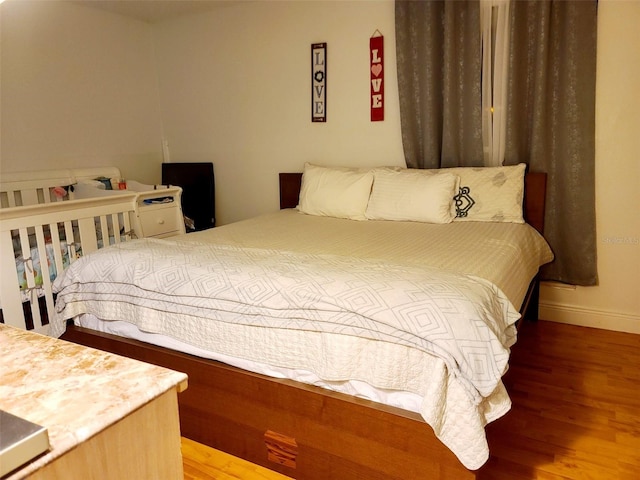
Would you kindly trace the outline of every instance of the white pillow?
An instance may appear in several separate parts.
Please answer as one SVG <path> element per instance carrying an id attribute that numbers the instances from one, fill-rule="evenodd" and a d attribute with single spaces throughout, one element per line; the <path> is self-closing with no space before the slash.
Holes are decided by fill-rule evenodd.
<path id="1" fill-rule="evenodd" d="M 458 180 L 457 175 L 441 173 L 437 175 L 431 175 L 423 170 L 415 169 L 407 169 L 399 171 L 376 169 L 374 173 L 374 183 L 366 214 L 367 219 L 378 220 L 411 221 L 443 224 L 451 222 L 454 216 L 452 209 L 453 198 L 457 190 Z"/>
<path id="2" fill-rule="evenodd" d="M 452 173 L 460 177 L 459 190 L 454 197 L 456 214 L 454 221 L 475 221 L 524 223 L 523 212 L 524 178 L 526 165 L 523 163 L 513 166 L 487 167 L 456 167 L 430 171 L 439 175 L 445 173 Z"/>
<path id="3" fill-rule="evenodd" d="M 307 163 L 304 168 L 298 207 L 299 211 L 312 215 L 327 216 L 357 220 L 366 220 L 365 214 L 373 180 L 373 174 L 370 170 L 364 171 L 358 171 L 354 169 L 323 167 Z"/>

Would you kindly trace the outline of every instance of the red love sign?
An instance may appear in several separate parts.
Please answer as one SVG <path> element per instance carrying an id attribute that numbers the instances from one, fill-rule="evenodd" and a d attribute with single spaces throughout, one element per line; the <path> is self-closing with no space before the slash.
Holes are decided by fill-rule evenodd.
<path id="1" fill-rule="evenodd" d="M 371 121 L 384 121 L 384 78 L 383 55 L 383 36 L 376 31 L 379 34 L 370 38 L 370 73 Z"/>

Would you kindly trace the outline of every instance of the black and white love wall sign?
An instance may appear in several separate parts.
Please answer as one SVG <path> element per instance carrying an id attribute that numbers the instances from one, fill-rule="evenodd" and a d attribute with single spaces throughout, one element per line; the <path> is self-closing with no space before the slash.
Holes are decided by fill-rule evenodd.
<path id="1" fill-rule="evenodd" d="M 312 122 L 326 122 L 326 101 L 327 49 L 327 43 L 317 43 L 311 45 L 311 68 L 312 78 L 311 82 L 312 88 Z"/>

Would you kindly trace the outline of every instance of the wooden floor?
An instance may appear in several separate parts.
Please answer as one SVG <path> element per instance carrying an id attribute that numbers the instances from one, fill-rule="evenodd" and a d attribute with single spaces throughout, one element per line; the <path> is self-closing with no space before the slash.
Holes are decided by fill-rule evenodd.
<path id="1" fill-rule="evenodd" d="M 487 427 L 491 458 L 481 470 L 480 479 L 640 479 L 640 336 L 541 321 L 524 324 L 512 353 L 509 371 L 505 377 L 505 383 L 513 403 L 512 410 L 504 417 Z"/>
<path id="2" fill-rule="evenodd" d="M 289 478 L 280 474 L 203 445 L 182 437 L 182 448 L 184 472 L 184 480 L 236 480 L 240 479 L 263 480 L 290 480 Z"/>
<path id="3" fill-rule="evenodd" d="M 478 472 L 479 479 L 584 479 L 607 480 L 640 479 L 640 336 L 541 321 L 523 324 L 517 345 L 513 349 L 509 372 L 504 378 L 514 406 L 507 415 L 486 427 L 492 457 Z M 186 480 L 232 479 L 281 480 L 286 477 L 211 449 L 203 448 L 187 439 L 183 439 L 183 453 Z"/>

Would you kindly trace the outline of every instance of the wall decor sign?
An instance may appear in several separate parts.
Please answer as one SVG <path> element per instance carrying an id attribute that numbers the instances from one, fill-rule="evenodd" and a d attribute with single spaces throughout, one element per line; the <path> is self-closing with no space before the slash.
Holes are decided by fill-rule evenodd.
<path id="1" fill-rule="evenodd" d="M 383 47 L 383 36 L 377 29 L 370 39 L 370 71 L 371 121 L 384 121 L 384 69 L 383 62 L 384 54 Z"/>
<path id="2" fill-rule="evenodd" d="M 312 122 L 326 122 L 326 101 L 327 45 L 326 43 L 311 44 L 311 69 L 312 77 L 311 81 L 312 89 Z"/>

